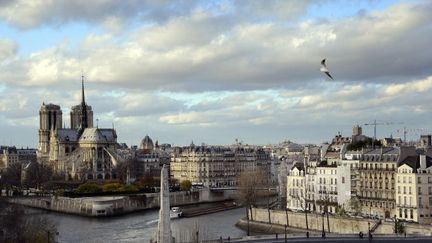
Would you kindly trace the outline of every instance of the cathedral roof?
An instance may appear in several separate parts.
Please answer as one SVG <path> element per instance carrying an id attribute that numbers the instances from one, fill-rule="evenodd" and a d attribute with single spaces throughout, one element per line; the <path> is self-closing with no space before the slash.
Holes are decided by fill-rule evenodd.
<path id="1" fill-rule="evenodd" d="M 70 141 L 73 142 L 77 142 L 79 138 L 79 134 L 78 130 L 72 129 L 66 129 L 62 128 L 64 129 L 57 129 L 56 132 L 57 140 L 60 142 Z"/>
<path id="2" fill-rule="evenodd" d="M 83 132 L 79 140 L 80 142 L 97 143 L 116 143 L 116 139 L 117 137 L 114 129 L 110 129 L 90 128 L 86 128 Z"/>

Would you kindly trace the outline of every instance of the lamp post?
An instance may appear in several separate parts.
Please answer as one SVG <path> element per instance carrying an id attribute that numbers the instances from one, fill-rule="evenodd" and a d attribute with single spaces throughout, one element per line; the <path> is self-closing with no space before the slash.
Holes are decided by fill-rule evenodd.
<path id="1" fill-rule="evenodd" d="M 370 223 L 368 220 L 368 237 L 370 243 L 372 239 L 372 237 L 370 227 Z"/>
<path id="2" fill-rule="evenodd" d="M 324 214 L 325 214 L 323 211 L 322 216 L 322 238 L 325 238 L 325 234 L 324 223 Z"/>

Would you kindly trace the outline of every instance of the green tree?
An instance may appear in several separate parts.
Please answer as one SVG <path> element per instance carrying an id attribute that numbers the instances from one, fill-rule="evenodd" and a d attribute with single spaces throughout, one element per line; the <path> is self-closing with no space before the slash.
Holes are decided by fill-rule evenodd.
<path id="1" fill-rule="evenodd" d="M 191 181 L 187 180 L 183 180 L 180 184 L 180 190 L 183 191 L 189 191 L 191 189 L 192 185 Z"/>
<path id="2" fill-rule="evenodd" d="M 125 192 L 138 192 L 139 190 L 136 186 L 132 185 L 123 185 L 120 190 L 120 191 Z"/>
<path id="3" fill-rule="evenodd" d="M 81 184 L 75 191 L 76 193 L 81 194 L 87 194 L 98 193 L 103 191 L 101 186 L 98 185 L 93 183 L 84 183 L 86 184 Z"/>
<path id="4" fill-rule="evenodd" d="M 106 183 L 108 184 L 104 184 L 102 187 L 103 192 L 120 192 L 122 188 L 122 185 L 119 183 Z"/>

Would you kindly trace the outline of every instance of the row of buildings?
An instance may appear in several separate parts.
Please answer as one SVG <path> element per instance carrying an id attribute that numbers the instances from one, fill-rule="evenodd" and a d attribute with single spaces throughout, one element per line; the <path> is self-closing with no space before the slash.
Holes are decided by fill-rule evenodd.
<path id="1" fill-rule="evenodd" d="M 195 146 L 192 142 L 190 146 L 172 148 L 168 143 L 159 145 L 156 140 L 155 144 L 149 136 L 145 136 L 139 146 L 128 147 L 117 141 L 117 131 L 113 128 L 100 128 L 97 124 L 94 126 L 92 107 L 87 104 L 85 97 L 84 77 L 82 77 L 81 102 L 70 109 L 70 124 L 68 128 L 63 121 L 63 112 L 60 105 L 43 103 L 39 111 L 39 118 L 38 143 L 37 150 L 29 150 L 10 148 L 1 148 L 0 153 L 1 162 L 0 168 L 6 168 L 13 164 L 21 164 L 23 168 L 30 168 L 29 164 L 34 163 L 44 164 L 50 167 L 57 178 L 79 181 L 125 179 L 133 181 L 143 177 L 160 177 L 160 169 L 163 164 L 170 164 L 170 171 L 171 177 L 180 181 L 186 180 L 211 187 L 222 187 L 235 186 L 237 178 L 242 171 L 258 169 L 270 173 L 270 152 L 259 147 L 243 145 L 239 142 L 232 146 Z M 25 152 L 32 152 L 33 159 L 24 159 Z"/>
<path id="2" fill-rule="evenodd" d="M 36 162 L 37 159 L 36 154 L 36 149 L 26 148 L 17 148 L 14 146 L 0 146 L 0 170 L 16 165 L 20 165 L 26 163 L 32 162 Z"/>
<path id="3" fill-rule="evenodd" d="M 422 223 L 432 223 L 432 161 L 429 145 L 421 148 L 412 146 L 395 145 L 391 147 L 382 146 L 374 148 L 355 150 L 348 150 L 348 145 L 352 144 L 352 140 L 336 137 L 331 144 L 322 146 L 317 150 L 313 159 L 305 153 L 304 160 L 296 163 L 288 170 L 287 181 L 287 208 L 294 210 L 307 210 L 319 213 L 325 212 L 337 213 L 342 210 L 354 214 L 362 214 L 366 216 L 383 218 L 393 218 Z M 355 127 L 354 134 L 359 130 Z"/>

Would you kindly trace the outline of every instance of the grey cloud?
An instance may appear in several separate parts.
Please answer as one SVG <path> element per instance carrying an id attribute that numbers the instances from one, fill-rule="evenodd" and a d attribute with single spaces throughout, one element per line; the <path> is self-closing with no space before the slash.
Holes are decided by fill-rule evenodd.
<path id="1" fill-rule="evenodd" d="M 7 59 L 13 58 L 15 57 L 18 47 L 18 46 L 15 41 L 7 39 L 0 39 L 0 64 L 5 62 L 9 60 Z"/>
<path id="2" fill-rule="evenodd" d="M 428 13 L 432 8 L 432 4 L 418 5 L 400 4 L 381 12 L 375 12 L 327 23 L 309 21 L 288 27 L 278 22 L 268 23 L 233 23 L 231 17 L 217 16 L 196 13 L 187 17 L 179 17 L 154 27 L 141 29 L 131 34 L 125 42 L 119 43 L 111 36 L 94 36 L 83 42 L 78 51 L 80 55 L 72 53 L 66 48 L 44 50 L 30 57 L 17 60 L 9 66 L 1 66 L 3 79 L 16 85 L 42 85 L 57 83 L 61 80 L 72 80 L 82 67 L 88 67 L 86 74 L 91 81 L 116 88 L 192 92 L 229 90 L 296 89 L 310 85 L 313 80 L 326 80 L 319 71 L 319 61 L 324 57 L 328 57 L 328 65 L 337 81 L 358 82 L 404 82 L 407 77 L 418 78 L 430 75 L 429 67 L 432 63 L 432 51 L 429 47 L 428 36 L 432 36 L 432 16 Z M 21 73 L 28 73 L 23 78 Z"/>
<path id="3" fill-rule="evenodd" d="M 47 24 L 57 26 L 74 21 L 97 22 L 101 22 L 112 16 L 118 17 L 126 20 L 136 18 L 148 21 L 163 21 L 173 16 L 187 14 L 194 8 L 197 1 L 193 0 L 176 1 L 162 0 L 164 1 L 148 0 L 137 0 L 117 1 L 113 0 L 103 1 L 89 1 L 81 0 L 71 1 L 65 0 L 49 1 L 45 0 L 41 1 L 36 1 L 16 0 L 14 1 L 9 1 L 0 5 L 0 17 L 6 21 L 14 25 L 25 29 Z"/>

